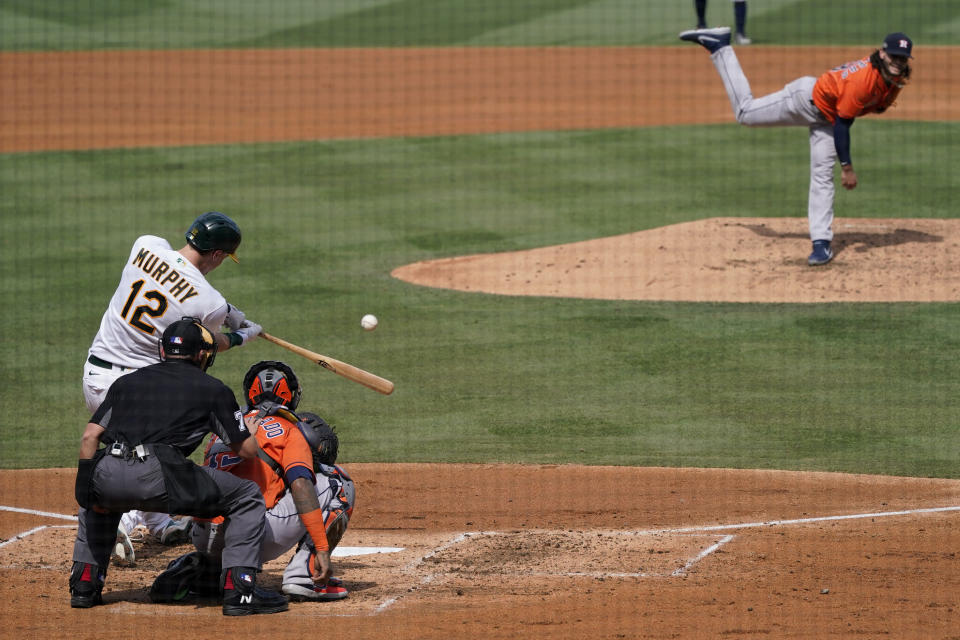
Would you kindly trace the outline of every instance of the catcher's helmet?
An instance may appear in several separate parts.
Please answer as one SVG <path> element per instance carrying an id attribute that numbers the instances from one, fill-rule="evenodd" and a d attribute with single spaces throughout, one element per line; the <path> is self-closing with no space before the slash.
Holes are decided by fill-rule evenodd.
<path id="1" fill-rule="evenodd" d="M 298 380 L 292 369 L 284 363 L 279 361 L 260 361 L 252 366 L 245 375 L 243 382 L 243 388 L 244 398 L 249 407 L 253 408 L 266 401 L 270 401 L 283 405 L 291 411 L 295 411 L 301 396 L 301 388 Z"/>
<path id="2" fill-rule="evenodd" d="M 177 358 L 195 361 L 204 372 L 213 364 L 217 351 L 217 343 L 212 333 L 203 325 L 199 319 L 192 317 L 184 317 L 170 324 L 164 331 L 158 343 L 158 349 L 161 359 L 165 360 L 171 356 Z"/>
<path id="3" fill-rule="evenodd" d="M 301 430 L 312 450 L 315 470 L 319 464 L 333 466 L 337 458 L 339 443 L 338 437 L 332 427 L 317 414 L 309 412 L 303 412 L 299 414 Z"/>
<path id="4" fill-rule="evenodd" d="M 221 212 L 211 211 L 202 214 L 191 224 L 185 235 L 188 244 L 202 254 L 214 250 L 221 250 L 228 254 L 235 262 L 239 262 L 235 254 L 241 242 L 241 234 L 239 226 L 230 218 Z"/>

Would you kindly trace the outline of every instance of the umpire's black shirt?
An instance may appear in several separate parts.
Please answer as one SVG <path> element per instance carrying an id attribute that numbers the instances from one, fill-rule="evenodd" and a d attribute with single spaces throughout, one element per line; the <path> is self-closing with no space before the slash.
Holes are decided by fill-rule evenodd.
<path id="1" fill-rule="evenodd" d="M 207 433 L 214 432 L 227 444 L 240 443 L 249 436 L 233 392 L 219 380 L 203 372 L 198 366 L 184 360 L 168 360 L 139 369 L 117 379 L 111 386 L 103 402 L 90 420 L 106 429 L 99 439 L 108 445 L 114 442 L 123 442 L 131 446 L 142 444 L 166 444 L 175 446 L 187 457 L 193 452 Z"/>

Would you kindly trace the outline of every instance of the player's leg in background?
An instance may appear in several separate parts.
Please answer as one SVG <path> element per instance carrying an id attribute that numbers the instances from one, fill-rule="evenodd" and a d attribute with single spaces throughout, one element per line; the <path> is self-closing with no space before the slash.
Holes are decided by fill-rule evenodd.
<path id="1" fill-rule="evenodd" d="M 707 28 L 706 17 L 706 10 L 707 0 L 694 0 L 695 11 L 697 18 L 697 22 L 696 29 Z"/>
<path id="2" fill-rule="evenodd" d="M 752 43 L 751 39 L 747 37 L 746 32 L 747 4 L 747 0 L 733 0 L 735 24 L 735 43 L 739 45 L 748 45 Z"/>

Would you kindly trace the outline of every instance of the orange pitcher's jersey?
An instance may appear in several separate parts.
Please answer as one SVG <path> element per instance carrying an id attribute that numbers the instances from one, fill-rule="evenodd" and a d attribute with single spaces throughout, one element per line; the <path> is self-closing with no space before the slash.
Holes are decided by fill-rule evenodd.
<path id="1" fill-rule="evenodd" d="M 887 84 L 880 72 L 870 63 L 869 56 L 862 59 L 846 63 L 825 73 L 818 78 L 813 90 L 813 101 L 817 107 L 832 124 L 838 118 L 852 119 L 870 113 L 881 111 L 892 105 L 899 94 L 901 88 L 895 84 Z"/>
<path id="2" fill-rule="evenodd" d="M 315 480 L 312 451 L 296 424 L 278 415 L 271 415 L 263 419 L 255 435 L 258 444 L 263 451 L 283 468 L 285 476 L 291 481 L 299 476 L 306 477 L 312 484 Z M 219 438 L 212 437 L 204 454 L 204 465 L 226 471 L 255 482 L 261 490 L 267 509 L 271 509 L 284 495 L 286 488 L 284 481 L 268 464 L 259 458 L 244 460 L 232 452 Z"/>

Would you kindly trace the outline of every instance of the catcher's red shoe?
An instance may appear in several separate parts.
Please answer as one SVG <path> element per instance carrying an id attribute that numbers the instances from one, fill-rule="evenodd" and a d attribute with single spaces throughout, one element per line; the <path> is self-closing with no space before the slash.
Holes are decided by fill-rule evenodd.
<path id="1" fill-rule="evenodd" d="M 326 587 L 322 588 L 313 584 L 302 584 L 290 583 L 282 585 L 282 592 L 288 596 L 291 601 L 326 601 L 339 600 L 347 597 L 349 593 L 348 590 L 341 586 L 332 584 L 332 580 Z"/>

